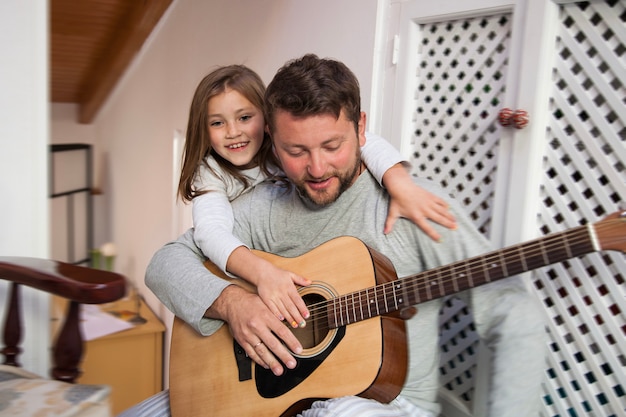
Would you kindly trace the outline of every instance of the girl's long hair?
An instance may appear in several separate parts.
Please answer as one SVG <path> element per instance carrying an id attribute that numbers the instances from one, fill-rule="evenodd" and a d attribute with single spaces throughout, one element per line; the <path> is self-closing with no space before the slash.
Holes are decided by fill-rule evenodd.
<path id="1" fill-rule="evenodd" d="M 209 155 L 213 156 L 222 169 L 241 182 L 245 187 L 249 187 L 249 181 L 237 167 L 214 152 L 210 143 L 208 131 L 208 102 L 214 96 L 224 93 L 227 88 L 237 91 L 248 100 L 263 113 L 263 99 L 265 91 L 265 85 L 257 73 L 242 65 L 231 65 L 218 68 L 203 78 L 197 87 L 190 107 L 186 138 L 182 159 L 182 166 L 180 179 L 178 187 L 178 194 L 183 201 L 190 201 L 198 195 L 204 194 L 207 190 L 196 190 L 193 184 L 196 178 L 198 169 L 203 165 L 210 169 L 205 160 Z M 276 165 L 269 138 L 265 133 L 261 147 L 254 160 L 258 164 L 265 174 L 269 176 L 268 165 Z"/>

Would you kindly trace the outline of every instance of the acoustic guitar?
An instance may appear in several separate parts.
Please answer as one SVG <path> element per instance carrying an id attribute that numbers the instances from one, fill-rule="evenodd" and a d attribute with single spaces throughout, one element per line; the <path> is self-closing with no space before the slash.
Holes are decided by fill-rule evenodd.
<path id="1" fill-rule="evenodd" d="M 603 250 L 626 251 L 626 212 L 615 213 L 596 223 L 578 227 L 406 277 L 398 280 L 389 260 L 357 239 L 345 236 L 334 239 L 297 258 L 286 258 L 262 252 L 255 252 L 277 265 L 311 279 L 313 284 L 299 290 L 311 313 L 305 328 L 293 330 L 305 349 L 298 357 L 298 366 L 278 377 L 252 362 L 231 335 L 226 324 L 210 337 L 201 336 L 179 318 L 175 318 L 170 358 L 170 400 L 173 417 L 290 416 L 308 407 L 314 400 L 353 395 L 389 402 L 399 394 L 405 380 L 407 364 L 407 344 L 404 321 L 399 313 L 414 305 L 592 252 Z M 212 272 L 228 280 L 212 263 L 205 263 Z M 232 280 L 243 285 L 242 280 Z"/>

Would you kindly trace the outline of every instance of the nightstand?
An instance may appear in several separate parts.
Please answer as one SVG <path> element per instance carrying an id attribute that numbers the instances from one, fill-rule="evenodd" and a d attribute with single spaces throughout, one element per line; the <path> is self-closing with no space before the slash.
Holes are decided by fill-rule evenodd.
<path id="1" fill-rule="evenodd" d="M 83 360 L 81 367 L 82 373 L 77 382 L 85 384 L 108 384 L 112 390 L 111 398 L 112 412 L 115 415 L 155 394 L 163 389 L 163 349 L 165 326 L 142 300 L 140 310 L 141 316 L 147 319 L 147 323 L 136 325 L 130 329 L 97 338 L 86 342 Z M 134 311 L 134 304 L 130 299 L 125 299 L 106 306 L 103 310 L 111 309 L 117 311 Z"/>

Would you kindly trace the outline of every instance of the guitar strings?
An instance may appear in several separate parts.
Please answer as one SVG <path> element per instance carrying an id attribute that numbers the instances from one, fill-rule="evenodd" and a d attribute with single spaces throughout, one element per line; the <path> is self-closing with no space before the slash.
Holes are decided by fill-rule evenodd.
<path id="1" fill-rule="evenodd" d="M 508 247 L 447 265 L 424 271 L 413 276 L 385 283 L 315 303 L 309 306 L 310 320 L 314 320 L 316 330 L 326 330 L 394 311 L 422 302 L 441 297 L 464 290 L 455 291 L 460 276 L 465 279 L 471 279 L 477 270 L 483 270 L 482 275 L 491 277 L 485 267 L 505 269 L 505 260 L 517 256 L 523 270 L 509 274 L 503 269 L 494 281 L 507 277 L 529 271 L 593 251 L 592 240 L 587 226 L 580 226 L 569 230 Z M 421 292 L 433 293 L 438 292 L 438 296 L 427 297 L 424 301 L 417 295 L 417 301 L 409 304 L 406 299 L 399 303 L 393 302 L 390 307 L 386 297 L 397 294 L 393 287 L 399 284 L 402 288 L 403 293 L 410 292 L 417 294 Z M 614 223 L 623 221 L 623 219 L 608 219 L 593 225 L 596 231 L 605 232 L 614 227 Z M 567 258 L 550 261 L 546 253 L 556 249 L 567 252 Z M 540 256 L 542 258 L 539 265 L 529 266 L 526 258 L 535 258 Z M 583 253 L 573 254 L 575 246 L 587 245 Z M 380 308 L 378 301 L 373 304 L 371 298 L 378 299 L 383 296 L 384 308 Z M 492 281 L 488 279 L 475 279 L 481 285 Z M 479 285 L 472 285 L 466 288 L 472 288 Z M 333 319 L 329 320 L 332 312 Z M 433 276 L 436 280 L 432 281 Z"/>

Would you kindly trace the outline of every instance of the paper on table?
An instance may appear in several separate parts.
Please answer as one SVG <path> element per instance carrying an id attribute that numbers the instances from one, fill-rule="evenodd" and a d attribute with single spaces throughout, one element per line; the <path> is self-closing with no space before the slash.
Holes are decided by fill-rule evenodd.
<path id="1" fill-rule="evenodd" d="M 81 307 L 81 318 L 80 322 L 82 334 L 85 341 L 93 340 L 94 339 L 121 331 L 135 327 L 130 323 L 118 318 L 109 313 L 103 311 L 96 305 L 87 305 L 83 304 Z"/>

